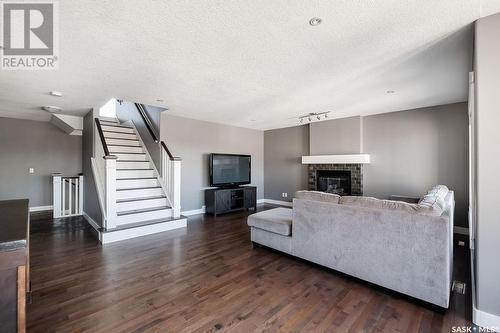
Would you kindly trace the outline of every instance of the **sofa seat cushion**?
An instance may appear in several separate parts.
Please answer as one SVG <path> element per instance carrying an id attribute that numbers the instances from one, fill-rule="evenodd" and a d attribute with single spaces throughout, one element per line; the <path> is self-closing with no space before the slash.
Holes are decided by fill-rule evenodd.
<path id="1" fill-rule="evenodd" d="M 252 227 L 257 228 L 278 234 L 286 236 L 290 236 L 292 227 L 292 209 L 288 208 L 275 208 L 272 209 L 256 213 L 249 216 L 248 215 L 247 224 Z"/>
<path id="2" fill-rule="evenodd" d="M 336 194 L 329 193 L 317 191 L 313 191 L 301 190 L 296 192 L 294 197 L 298 199 L 308 200 L 312 201 L 316 201 L 332 203 L 338 204 L 339 202 L 340 196 Z"/>

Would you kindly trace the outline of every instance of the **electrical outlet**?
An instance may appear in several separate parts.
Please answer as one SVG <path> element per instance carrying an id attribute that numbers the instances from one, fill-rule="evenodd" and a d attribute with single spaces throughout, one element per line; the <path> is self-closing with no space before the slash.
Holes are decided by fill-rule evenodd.
<path id="1" fill-rule="evenodd" d="M 29 172 L 30 174 L 34 174 L 34 168 L 29 168 Z"/>

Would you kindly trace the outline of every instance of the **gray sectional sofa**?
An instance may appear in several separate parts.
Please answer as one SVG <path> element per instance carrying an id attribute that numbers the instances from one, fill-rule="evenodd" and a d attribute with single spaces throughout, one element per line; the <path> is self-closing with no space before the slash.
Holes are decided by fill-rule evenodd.
<path id="1" fill-rule="evenodd" d="M 442 307 L 448 308 L 452 277 L 454 192 L 441 185 L 435 187 L 416 204 L 365 197 L 340 197 L 336 195 L 311 191 L 298 191 L 293 201 L 293 208 L 277 208 L 253 214 L 248 217 L 248 224 L 251 228 L 251 241 L 307 260 Z"/>

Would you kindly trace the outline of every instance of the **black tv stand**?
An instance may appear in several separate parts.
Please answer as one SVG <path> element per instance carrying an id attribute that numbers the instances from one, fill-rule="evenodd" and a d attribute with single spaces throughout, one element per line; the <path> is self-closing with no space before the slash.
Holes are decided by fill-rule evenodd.
<path id="1" fill-rule="evenodd" d="M 205 190 L 205 197 L 206 213 L 216 216 L 220 214 L 237 211 L 246 210 L 252 208 L 256 211 L 257 207 L 256 192 L 257 188 L 254 186 L 242 186 L 240 187 L 209 189 Z"/>

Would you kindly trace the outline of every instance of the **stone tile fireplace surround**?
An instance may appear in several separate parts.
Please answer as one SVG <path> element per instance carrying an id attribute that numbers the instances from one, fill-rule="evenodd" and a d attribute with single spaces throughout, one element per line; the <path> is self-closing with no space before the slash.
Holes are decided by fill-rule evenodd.
<path id="1" fill-rule="evenodd" d="M 317 190 L 317 171 L 320 170 L 343 171 L 350 171 L 351 179 L 351 195 L 356 195 L 360 196 L 363 195 L 363 175 L 362 164 L 308 164 L 308 190 Z"/>

